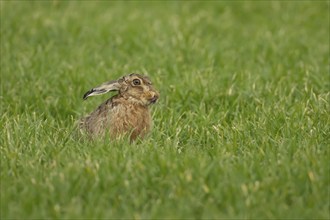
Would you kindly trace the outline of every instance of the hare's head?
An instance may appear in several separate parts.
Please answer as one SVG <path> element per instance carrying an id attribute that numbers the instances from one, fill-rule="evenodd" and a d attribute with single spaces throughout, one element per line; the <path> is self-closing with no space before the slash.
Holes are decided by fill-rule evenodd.
<path id="1" fill-rule="evenodd" d="M 147 106 L 154 103 L 158 100 L 159 96 L 158 91 L 154 89 L 151 82 L 149 78 L 140 74 L 133 73 L 122 77 L 120 79 L 108 82 L 101 85 L 92 89 L 86 93 L 83 98 L 86 99 L 90 96 L 100 95 L 112 91 L 118 91 L 120 95 L 131 102 L 142 105 Z"/>

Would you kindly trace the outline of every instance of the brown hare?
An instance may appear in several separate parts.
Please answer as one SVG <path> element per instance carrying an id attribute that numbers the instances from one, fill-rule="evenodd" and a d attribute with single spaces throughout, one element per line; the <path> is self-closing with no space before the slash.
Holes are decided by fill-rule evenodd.
<path id="1" fill-rule="evenodd" d="M 117 80 L 107 82 L 86 92 L 83 97 L 84 100 L 91 96 L 100 95 L 112 91 L 118 91 L 118 94 L 113 96 L 102 104 L 94 111 L 89 115 L 81 120 L 80 127 L 92 137 L 99 136 L 110 135 L 111 140 L 122 136 L 129 135 L 131 142 L 138 138 L 142 138 L 151 130 L 151 117 L 149 109 L 149 106 L 157 101 L 159 97 L 158 91 L 154 89 L 150 80 L 148 77 L 138 74 L 133 73 L 128 75 L 124 76 Z"/>

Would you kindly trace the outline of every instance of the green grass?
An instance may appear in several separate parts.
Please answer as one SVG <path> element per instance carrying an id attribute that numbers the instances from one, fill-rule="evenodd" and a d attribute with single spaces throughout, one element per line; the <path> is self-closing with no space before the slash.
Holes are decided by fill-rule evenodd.
<path id="1" fill-rule="evenodd" d="M 330 174 L 329 157 L 330 124 L 329 33 L 329 1 L 271 1 L 149 2 L 83 2 L 41 1 L 29 2 L 1 1 L 1 117 L 1 219 L 64 218 L 235 218 L 253 219 L 282 218 L 329 219 Z M 83 102 L 82 95 L 91 87 L 131 72 L 147 73 L 161 93 L 160 102 L 153 107 L 154 129 L 148 138 L 132 145 L 124 141 L 114 142 L 103 140 L 93 142 L 83 141 L 76 136 L 75 123 L 80 117 L 89 113 L 108 97 L 99 96 Z"/>

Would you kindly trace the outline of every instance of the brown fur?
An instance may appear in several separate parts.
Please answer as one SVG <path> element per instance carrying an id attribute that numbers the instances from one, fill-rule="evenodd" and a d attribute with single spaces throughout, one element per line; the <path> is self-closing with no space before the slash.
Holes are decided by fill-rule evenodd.
<path id="1" fill-rule="evenodd" d="M 105 93 L 103 92 L 104 88 L 110 88 L 113 90 L 119 90 L 118 94 L 112 97 L 102 104 L 93 112 L 89 115 L 81 120 L 80 127 L 93 137 L 98 136 L 103 136 L 109 134 L 112 139 L 118 138 L 126 135 L 130 135 L 130 140 L 132 141 L 138 138 L 142 138 L 151 130 L 151 117 L 149 109 L 149 105 L 155 102 L 159 98 L 159 93 L 152 87 L 151 82 L 148 78 L 139 74 L 132 74 L 125 76 L 116 81 L 112 81 L 107 84 L 103 84 L 99 87 L 93 89 L 86 93 L 84 97 L 85 99 L 89 96 Z M 133 80 L 137 79 L 140 79 L 140 85 L 134 85 Z M 113 84 L 116 83 L 116 89 L 113 89 Z"/>

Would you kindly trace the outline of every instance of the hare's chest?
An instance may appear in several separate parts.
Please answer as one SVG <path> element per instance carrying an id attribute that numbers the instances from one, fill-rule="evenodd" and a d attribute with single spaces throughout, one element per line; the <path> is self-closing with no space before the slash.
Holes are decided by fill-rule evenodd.
<path id="1" fill-rule="evenodd" d="M 150 130 L 151 122 L 151 116 L 148 108 L 134 105 L 118 105 L 113 108 L 111 113 L 110 128 L 111 132 L 116 134 L 123 133 L 130 133 L 135 136 L 142 136 Z"/>

